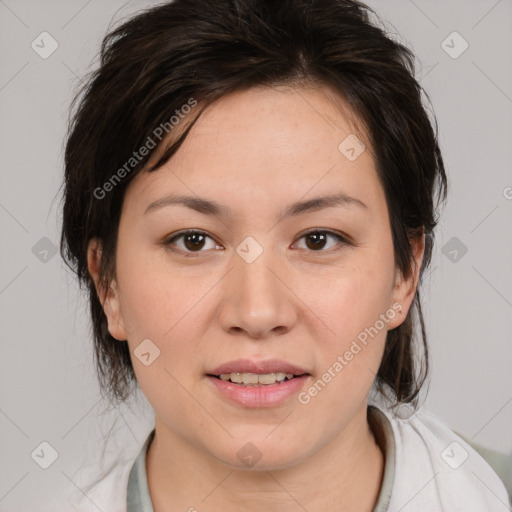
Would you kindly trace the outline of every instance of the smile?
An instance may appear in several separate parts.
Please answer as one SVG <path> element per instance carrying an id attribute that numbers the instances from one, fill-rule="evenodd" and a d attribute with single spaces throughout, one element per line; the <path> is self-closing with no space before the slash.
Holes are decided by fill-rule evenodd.
<path id="1" fill-rule="evenodd" d="M 231 373 L 225 373 L 218 376 L 221 380 L 243 385 L 246 386 L 265 386 L 275 384 L 275 383 L 293 379 L 295 376 L 294 374 L 281 372 L 260 374 L 254 373 L 246 373 L 235 372 Z"/>

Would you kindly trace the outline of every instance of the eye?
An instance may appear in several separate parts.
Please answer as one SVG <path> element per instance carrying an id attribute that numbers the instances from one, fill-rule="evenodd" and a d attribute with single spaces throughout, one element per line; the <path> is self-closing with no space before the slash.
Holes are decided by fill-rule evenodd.
<path id="1" fill-rule="evenodd" d="M 340 235 L 334 232 L 326 230 L 310 230 L 302 235 L 299 240 L 306 239 L 306 248 L 314 252 L 335 252 L 328 250 L 321 250 L 325 248 L 325 244 L 329 237 L 336 239 L 338 243 L 333 245 L 350 245 L 350 243 L 347 239 Z"/>
<path id="2" fill-rule="evenodd" d="M 163 242 L 165 246 L 169 248 L 172 252 L 177 250 L 172 246 L 178 245 L 175 241 L 182 239 L 183 244 L 178 250 L 184 252 L 186 257 L 193 256 L 189 253 L 200 252 L 204 252 L 200 250 L 205 247 L 205 240 L 207 239 L 214 240 L 204 232 L 197 230 L 188 230 L 174 235 Z M 220 248 L 222 247 L 214 243 L 213 248 Z"/>
<path id="3" fill-rule="evenodd" d="M 203 231 L 195 230 L 188 230 L 175 234 L 162 243 L 173 252 L 182 252 L 187 257 L 193 256 L 193 253 L 205 252 L 201 249 L 212 249 L 223 249 L 212 238 Z M 350 245 L 350 242 L 344 237 L 334 232 L 326 230 L 310 230 L 302 235 L 298 240 L 306 239 L 306 248 L 314 252 L 334 252 L 329 250 L 324 250 L 328 239 L 331 238 L 338 242 L 332 245 Z M 208 248 L 205 240 L 210 239 L 212 242 Z"/>

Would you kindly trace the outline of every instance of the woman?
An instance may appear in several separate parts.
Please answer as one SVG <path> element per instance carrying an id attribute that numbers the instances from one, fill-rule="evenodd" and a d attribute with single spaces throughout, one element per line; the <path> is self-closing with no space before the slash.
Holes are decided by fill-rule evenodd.
<path id="1" fill-rule="evenodd" d="M 445 200 L 447 181 L 436 133 L 422 104 L 411 52 L 369 21 L 370 9 L 358 1 L 229 1 L 179 0 L 146 10 L 107 35 L 102 46 L 101 64 L 85 87 L 72 121 L 65 154 L 65 194 L 62 254 L 89 290 L 99 381 L 115 402 L 125 400 L 137 384 L 154 410 L 155 425 L 136 460 L 120 467 L 88 493 L 84 511 L 92 503 L 104 510 L 153 511 L 309 510 L 400 511 L 440 510 L 507 511 L 505 487 L 477 452 L 417 404 L 428 370 L 428 353 L 418 288 L 431 257 L 439 204 Z M 415 311 L 421 328 L 422 364 L 415 357 Z"/>

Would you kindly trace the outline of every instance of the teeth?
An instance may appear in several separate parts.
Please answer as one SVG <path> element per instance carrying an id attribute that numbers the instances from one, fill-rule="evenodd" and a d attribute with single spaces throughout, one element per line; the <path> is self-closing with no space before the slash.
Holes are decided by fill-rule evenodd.
<path id="1" fill-rule="evenodd" d="M 259 380 L 259 376 L 257 374 L 249 373 L 243 373 L 242 376 L 242 381 L 244 385 L 253 384 L 257 384 Z"/>
<path id="2" fill-rule="evenodd" d="M 281 382 L 286 379 L 291 379 L 295 376 L 290 373 L 279 372 L 266 374 L 244 373 L 233 372 L 228 374 L 221 374 L 220 379 L 224 381 L 232 380 L 232 382 L 247 385 L 256 385 L 261 384 L 266 385 L 270 385 L 276 382 Z"/>
<path id="3" fill-rule="evenodd" d="M 242 383 L 243 381 L 243 374 L 239 373 L 231 373 L 230 376 L 230 380 L 235 383 Z"/>

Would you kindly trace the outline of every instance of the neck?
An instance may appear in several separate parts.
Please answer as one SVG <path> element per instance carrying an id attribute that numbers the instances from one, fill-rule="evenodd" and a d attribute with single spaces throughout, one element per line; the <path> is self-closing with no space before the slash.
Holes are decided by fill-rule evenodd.
<path id="1" fill-rule="evenodd" d="M 294 466 L 276 470 L 239 470 L 225 464 L 170 430 L 167 426 L 155 418 L 155 436 L 147 454 L 146 465 L 149 486 L 154 512 L 170 512 L 188 510 L 236 512 L 242 509 L 248 512 L 259 512 L 263 506 L 267 511 L 291 512 L 302 508 L 306 510 L 318 510 L 330 508 L 336 510 L 357 510 L 363 512 L 371 512 L 378 498 L 383 474 L 384 456 L 368 423 L 365 407 L 343 431 L 321 448 L 311 457 Z"/>

